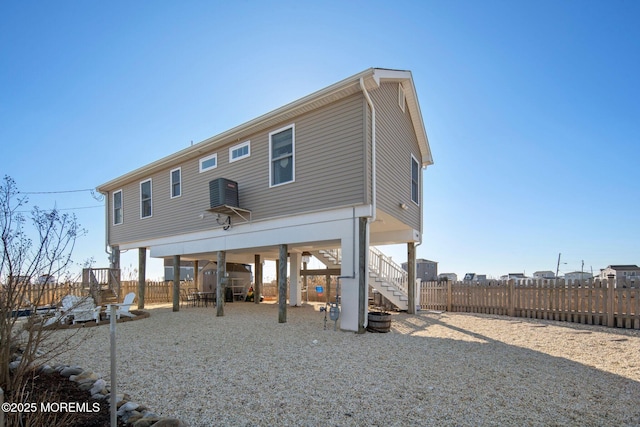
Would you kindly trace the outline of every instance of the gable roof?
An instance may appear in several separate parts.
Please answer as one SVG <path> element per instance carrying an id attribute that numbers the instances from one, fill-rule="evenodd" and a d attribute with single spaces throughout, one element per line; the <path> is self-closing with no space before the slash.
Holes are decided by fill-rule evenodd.
<path id="1" fill-rule="evenodd" d="M 414 85 L 412 76 L 410 71 L 375 68 L 371 68 L 290 103 L 229 130 L 209 138 L 119 177 L 97 187 L 98 192 L 104 192 L 112 190 L 126 182 L 143 178 L 157 171 L 201 156 L 203 152 L 211 151 L 217 146 L 226 144 L 235 140 L 248 132 L 258 132 L 272 127 L 277 124 L 341 99 L 357 92 L 361 92 L 360 82 L 361 78 L 367 90 L 377 88 L 382 82 L 397 82 L 402 85 L 409 112 L 417 138 L 421 153 L 421 163 L 423 167 L 433 164 L 432 156 Z"/>
<path id="2" fill-rule="evenodd" d="M 639 268 L 637 265 L 609 265 L 608 268 L 615 270 L 640 270 L 640 266 Z"/>

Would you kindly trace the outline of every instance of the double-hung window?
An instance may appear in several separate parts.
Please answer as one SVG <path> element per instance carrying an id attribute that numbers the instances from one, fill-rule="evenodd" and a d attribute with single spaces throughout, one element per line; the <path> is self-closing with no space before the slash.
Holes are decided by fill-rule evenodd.
<path id="1" fill-rule="evenodd" d="M 121 189 L 113 193 L 113 224 L 115 225 L 122 224 L 123 220 L 123 194 Z"/>
<path id="2" fill-rule="evenodd" d="M 284 128 L 279 129 L 269 134 L 270 142 L 270 186 L 276 186 L 295 181 L 295 128 L 293 124 Z"/>
<path id="3" fill-rule="evenodd" d="M 175 198 L 181 196 L 181 168 L 177 168 L 170 171 L 170 177 L 171 198 Z"/>
<path id="4" fill-rule="evenodd" d="M 140 192 L 141 214 L 141 218 L 146 218 L 152 216 L 152 183 L 151 179 L 149 179 L 140 183 Z"/>
<path id="5" fill-rule="evenodd" d="M 412 201 L 418 204 L 420 199 L 419 194 L 419 185 L 420 169 L 419 164 L 416 158 L 412 154 L 411 159 L 411 197 Z"/>
<path id="6" fill-rule="evenodd" d="M 229 162 L 233 162 L 250 156 L 250 141 L 246 141 L 236 145 L 229 148 Z"/>

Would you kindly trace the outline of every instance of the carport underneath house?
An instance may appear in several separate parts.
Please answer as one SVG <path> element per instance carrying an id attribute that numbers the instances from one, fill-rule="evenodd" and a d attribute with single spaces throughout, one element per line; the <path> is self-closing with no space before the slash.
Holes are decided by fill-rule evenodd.
<path id="1" fill-rule="evenodd" d="M 381 244 L 386 243 L 379 239 L 389 235 L 388 225 L 383 222 L 371 223 L 367 217 L 357 216 L 358 210 L 354 208 L 335 212 L 327 212 L 298 217 L 296 222 L 289 218 L 279 223 L 264 223 L 244 224 L 243 230 L 236 230 L 232 236 L 227 233 L 231 230 L 219 228 L 188 236 L 159 239 L 139 248 L 139 273 L 138 308 L 144 308 L 145 261 L 148 249 L 151 257 L 172 258 L 175 271 L 179 271 L 181 261 L 190 261 L 194 263 L 194 271 L 198 271 L 198 265 L 204 259 L 224 267 L 228 263 L 254 264 L 254 293 L 260 296 L 263 276 L 262 263 L 267 260 L 275 260 L 278 267 L 278 321 L 282 323 L 287 321 L 287 293 L 289 306 L 299 306 L 303 304 L 302 279 L 303 254 L 312 254 L 320 259 L 325 254 L 332 259 L 327 263 L 335 266 L 327 271 L 338 274 L 341 314 L 339 320 L 340 330 L 364 333 L 367 323 L 370 252 L 368 248 L 371 241 Z M 216 305 L 216 316 L 224 316 L 224 288 L 218 285 L 216 299 L 222 303 Z M 179 276 L 174 274 L 173 293 L 173 310 L 179 311 Z M 126 245 L 122 247 L 112 247 L 112 268 L 119 268 L 119 250 L 134 249 Z M 225 272 L 224 268 L 217 268 L 217 283 L 224 283 Z M 415 258 L 415 243 L 410 241 L 407 245 L 409 258 Z M 196 280 L 196 286 L 202 289 L 203 275 L 201 270 Z M 415 281 L 409 280 L 407 284 L 409 289 L 415 289 Z M 410 300 L 407 306 L 409 313 L 416 303 Z M 404 234 L 408 231 L 395 230 L 392 234 Z M 254 302 L 259 303 L 261 298 L 255 298 Z M 371 234 L 371 228 L 378 231 Z M 416 274 L 408 274 L 408 279 Z M 249 243 L 254 246 L 242 245 Z"/>

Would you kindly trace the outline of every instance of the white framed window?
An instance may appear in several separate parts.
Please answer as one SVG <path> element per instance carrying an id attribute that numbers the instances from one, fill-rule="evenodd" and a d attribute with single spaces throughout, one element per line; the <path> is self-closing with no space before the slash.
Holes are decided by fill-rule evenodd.
<path id="1" fill-rule="evenodd" d="M 199 169 L 200 173 L 213 169 L 217 168 L 217 153 L 213 154 L 200 159 L 199 164 Z"/>
<path id="2" fill-rule="evenodd" d="M 112 205 L 113 209 L 113 224 L 118 225 L 123 223 L 123 194 L 122 190 L 118 190 L 113 193 L 113 201 Z"/>
<path id="3" fill-rule="evenodd" d="M 398 103 L 402 111 L 405 112 L 405 93 L 401 84 L 399 82 L 398 87 Z"/>
<path id="4" fill-rule="evenodd" d="M 419 180 L 420 176 L 420 168 L 419 163 L 415 157 L 411 154 L 411 200 L 419 206 L 420 196 Z"/>
<path id="5" fill-rule="evenodd" d="M 250 141 L 246 141 L 242 143 L 229 148 L 229 161 L 230 163 L 250 156 Z"/>
<path id="6" fill-rule="evenodd" d="M 176 198 L 181 196 L 181 168 L 177 168 L 170 171 L 170 198 Z"/>
<path id="7" fill-rule="evenodd" d="M 152 216 L 152 181 L 153 180 L 150 179 L 140 182 L 140 214 L 141 218 L 147 218 Z"/>
<path id="8" fill-rule="evenodd" d="M 295 124 L 290 125 L 269 133 L 270 182 L 270 187 L 273 187 L 295 181 Z"/>

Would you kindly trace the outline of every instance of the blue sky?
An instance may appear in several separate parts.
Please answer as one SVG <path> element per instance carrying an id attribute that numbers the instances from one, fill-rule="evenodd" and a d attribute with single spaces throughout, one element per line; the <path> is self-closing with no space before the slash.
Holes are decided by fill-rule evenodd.
<path id="1" fill-rule="evenodd" d="M 439 261 L 439 272 L 500 274 L 556 269 L 557 254 L 562 252 L 561 272 L 580 270 L 583 259 L 586 272 L 615 264 L 639 264 L 640 85 L 640 3 L 633 1 L 297 1 L 285 2 L 239 1 L 2 2 L 0 6 L 0 174 L 13 176 L 22 192 L 86 190 L 258 116 L 370 67 L 411 69 L 436 164 L 424 171 L 425 234 L 417 256 Z M 103 204 L 84 192 L 30 195 L 30 205 L 70 209 L 89 233 L 77 243 L 74 260 L 80 263 L 93 256 L 98 266 L 106 266 Z M 404 246 L 382 248 L 399 262 L 406 259 Z M 162 277 L 161 263 L 150 263 L 149 278 Z M 124 254 L 123 267 L 136 264 L 137 254 Z"/>

